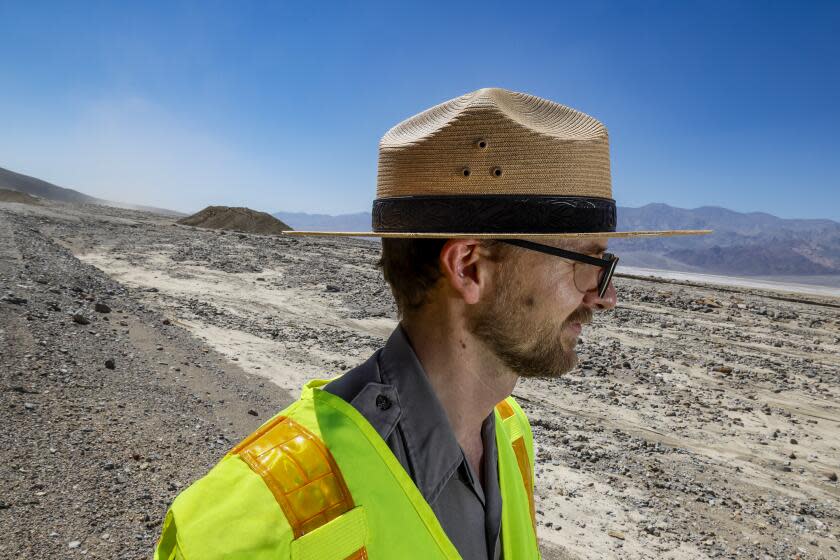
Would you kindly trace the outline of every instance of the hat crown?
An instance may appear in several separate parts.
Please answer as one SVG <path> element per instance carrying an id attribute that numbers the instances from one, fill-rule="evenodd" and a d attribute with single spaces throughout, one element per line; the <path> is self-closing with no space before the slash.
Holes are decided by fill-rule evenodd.
<path id="1" fill-rule="evenodd" d="M 445 127 L 454 125 L 453 121 L 465 115 L 496 112 L 527 129 L 562 140 L 594 140 L 600 138 L 607 138 L 607 130 L 602 123 L 590 116 L 564 105 L 531 95 L 499 88 L 482 88 L 428 109 L 396 125 L 387 132 L 380 141 L 381 147 L 392 147 L 410 144 L 429 136 Z"/>
<path id="2" fill-rule="evenodd" d="M 604 125 L 592 117 L 569 107 L 531 95 L 498 88 L 484 88 L 437 105 L 396 125 L 385 134 L 380 142 L 377 198 L 401 196 L 507 194 L 612 197 L 610 175 L 608 132 Z"/>

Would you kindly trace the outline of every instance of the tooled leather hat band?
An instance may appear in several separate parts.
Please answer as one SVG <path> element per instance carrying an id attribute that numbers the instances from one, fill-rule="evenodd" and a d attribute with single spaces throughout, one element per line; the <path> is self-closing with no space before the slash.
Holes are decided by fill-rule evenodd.
<path id="1" fill-rule="evenodd" d="M 373 231 L 383 233 L 417 232 L 424 233 L 444 232 L 461 233 L 571 233 L 614 232 L 617 226 L 615 201 L 609 198 L 574 196 L 534 195 L 449 195 L 445 196 L 405 196 L 378 198 L 373 202 L 372 219 Z"/>

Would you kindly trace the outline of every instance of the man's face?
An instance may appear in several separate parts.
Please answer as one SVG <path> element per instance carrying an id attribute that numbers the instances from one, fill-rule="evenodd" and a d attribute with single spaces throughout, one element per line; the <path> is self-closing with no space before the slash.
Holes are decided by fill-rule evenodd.
<path id="1" fill-rule="evenodd" d="M 515 373 L 524 377 L 557 377 L 572 370 L 579 362 L 575 350 L 582 325 L 591 322 L 594 308 L 612 308 L 615 304 L 615 293 L 612 284 L 602 300 L 594 292 L 583 293 L 576 287 L 574 265 L 571 261 L 522 249 L 510 250 L 497 265 L 497 273 L 494 277 L 495 295 L 470 307 L 467 327 Z M 606 249 L 606 239 L 599 239 L 587 242 L 551 242 L 545 243 L 588 254 L 598 254 Z"/>

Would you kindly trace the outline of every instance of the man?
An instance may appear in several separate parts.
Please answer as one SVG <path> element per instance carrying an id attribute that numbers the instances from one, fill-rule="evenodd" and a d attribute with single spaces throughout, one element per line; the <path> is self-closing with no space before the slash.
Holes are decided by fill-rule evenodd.
<path id="1" fill-rule="evenodd" d="M 176 499 L 166 517 L 156 559 L 267 558 L 343 559 L 348 558 L 538 558 L 533 496 L 533 444 L 529 422 L 511 395 L 518 377 L 559 376 L 576 366 L 575 346 L 583 325 L 597 312 L 616 306 L 616 293 L 611 280 L 618 258 L 606 252 L 608 238 L 705 233 L 700 231 L 616 232 L 615 202 L 612 198 L 607 131 L 595 118 L 543 99 L 499 89 L 482 89 L 429 109 L 388 131 L 381 143 L 372 232 L 288 232 L 307 235 L 374 235 L 383 237 L 381 267 L 396 299 L 401 321 L 383 348 L 363 364 L 334 380 L 309 382 L 300 399 L 234 448 L 218 465 Z"/>

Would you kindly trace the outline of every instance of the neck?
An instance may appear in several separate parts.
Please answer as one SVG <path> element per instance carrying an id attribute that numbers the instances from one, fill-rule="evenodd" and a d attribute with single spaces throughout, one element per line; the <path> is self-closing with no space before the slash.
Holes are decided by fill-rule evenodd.
<path id="1" fill-rule="evenodd" d="M 477 446 L 481 449 L 481 426 L 496 404 L 511 394 L 516 384 L 517 376 L 507 368 L 478 340 L 474 338 L 466 328 L 464 320 L 449 315 L 444 308 L 427 313 L 428 318 L 418 317 L 402 321 L 402 325 L 437 397 L 444 408 L 459 444 L 469 454 Z"/>

